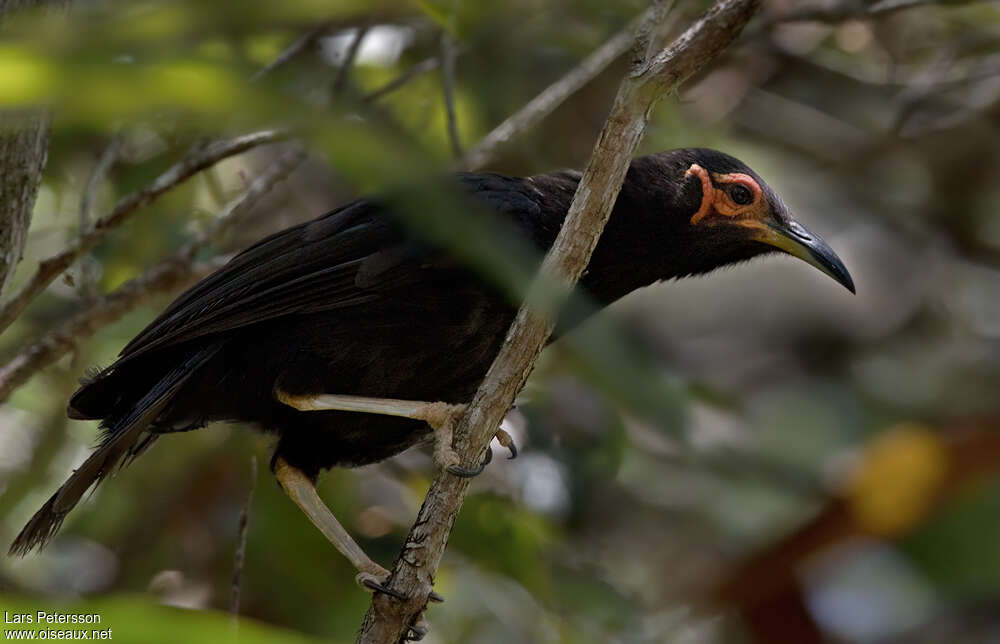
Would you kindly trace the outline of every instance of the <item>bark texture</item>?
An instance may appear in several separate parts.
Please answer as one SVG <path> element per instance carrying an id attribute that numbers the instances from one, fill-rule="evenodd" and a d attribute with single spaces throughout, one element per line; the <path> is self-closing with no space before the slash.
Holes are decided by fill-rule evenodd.
<path id="1" fill-rule="evenodd" d="M 34 206 L 47 158 L 49 132 L 47 116 L 40 113 L 6 112 L 0 114 L 0 297 L 4 294 L 17 266 L 21 260 Z"/>
<path id="2" fill-rule="evenodd" d="M 0 297 L 1 299 L 21 259 L 34 206 L 47 158 L 49 131 L 47 114 L 41 111 L 20 110 L 0 112 Z M 0 30 L 10 14 L 20 9 L 37 5 L 37 0 L 0 0 Z"/>

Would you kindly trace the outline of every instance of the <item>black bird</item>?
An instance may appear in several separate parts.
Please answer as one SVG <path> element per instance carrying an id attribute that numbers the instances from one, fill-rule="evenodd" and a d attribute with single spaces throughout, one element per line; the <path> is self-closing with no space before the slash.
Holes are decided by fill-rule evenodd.
<path id="1" fill-rule="evenodd" d="M 283 488 L 358 570 L 361 585 L 385 592 L 386 571 L 367 557 L 322 503 L 313 486 L 319 471 L 336 466 L 358 466 L 386 459 L 423 440 L 437 428 L 436 462 L 459 475 L 472 474 L 459 466 L 450 445 L 450 420 L 457 408 L 472 398 L 517 311 L 507 297 L 448 253 L 418 239 L 378 200 L 358 200 L 313 220 L 266 237 L 183 294 L 124 348 L 116 362 L 85 382 L 69 402 L 68 415 L 75 419 L 100 419 L 103 433 L 98 447 L 25 526 L 9 549 L 21 555 L 49 540 L 87 489 L 138 455 L 162 434 L 196 429 L 215 421 L 246 422 L 279 435 L 271 467 Z M 806 261 L 854 292 L 848 270 L 825 242 L 793 220 L 779 197 L 755 172 L 733 157 L 709 149 L 680 149 L 634 159 L 612 214 L 580 285 L 599 305 L 607 305 L 636 289 L 658 281 L 701 274 L 769 252 L 782 251 Z M 581 176 L 578 172 L 564 171 L 522 179 L 484 173 L 459 175 L 461 185 L 543 252 L 553 243 Z"/>

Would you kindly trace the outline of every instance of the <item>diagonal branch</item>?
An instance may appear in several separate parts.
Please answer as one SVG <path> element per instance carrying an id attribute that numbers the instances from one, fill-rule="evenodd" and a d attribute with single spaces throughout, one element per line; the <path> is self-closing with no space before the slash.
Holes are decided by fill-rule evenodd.
<path id="1" fill-rule="evenodd" d="M 549 86 L 515 113 L 498 125 L 470 149 L 466 153 L 459 163 L 461 169 L 473 171 L 483 168 L 493 160 L 499 150 L 512 139 L 535 126 L 584 86 L 606 69 L 611 63 L 627 52 L 636 40 L 636 29 L 638 24 L 646 24 L 651 12 L 662 10 L 661 3 L 656 3 L 642 17 L 614 35 L 573 69 Z"/>
<path id="2" fill-rule="evenodd" d="M 244 218 L 254 204 L 277 183 L 285 178 L 305 157 L 304 151 L 297 145 L 293 150 L 276 161 L 254 180 L 246 190 L 227 204 L 209 226 L 179 250 L 146 271 L 141 275 L 128 281 L 114 291 L 93 301 L 84 309 L 70 317 L 57 328 L 49 332 L 17 353 L 0 368 L 0 402 L 6 401 L 12 392 L 37 372 L 75 349 L 81 341 L 91 336 L 100 329 L 114 322 L 143 302 L 156 295 L 181 289 L 219 268 L 228 258 L 222 257 L 195 263 L 196 255 L 214 240 L 218 239 Z"/>
<path id="3" fill-rule="evenodd" d="M 808 4 L 777 13 L 766 18 L 761 26 L 762 29 L 777 23 L 800 22 L 840 22 L 850 19 L 860 19 L 881 17 L 912 8 L 935 5 L 944 6 L 952 6 L 982 1 L 980 0 L 915 0 L 884 0 L 868 5 L 852 0 L 842 0 L 836 3 Z"/>
<path id="4" fill-rule="evenodd" d="M 438 57 L 429 57 L 415 64 L 406 71 L 397 77 L 367 94 L 361 99 L 365 103 L 370 103 L 374 102 L 404 86 L 412 80 L 439 67 L 442 60 Z"/>
<path id="5" fill-rule="evenodd" d="M 664 20 L 666 2 L 657 2 L 643 19 L 634 53 L 632 70 L 622 82 L 608 118 L 598 140 L 557 239 L 543 261 L 542 267 L 498 354 L 456 431 L 455 449 L 464 462 L 472 462 L 483 453 L 528 376 L 553 327 L 552 319 L 535 314 L 539 293 L 546 293 L 545 310 L 556 310 L 584 270 L 613 207 L 633 153 L 641 139 L 654 104 L 715 57 L 732 42 L 759 7 L 760 0 L 719 0 L 708 13 L 665 50 L 652 57 L 645 55 L 657 20 Z M 469 488 L 469 480 L 440 472 L 433 482 L 393 570 L 388 586 L 410 599 L 399 601 L 382 594 L 375 594 L 357 640 L 358 644 L 394 644 L 405 640 L 411 625 L 416 623 L 423 611 L 450 532 Z M 551 301 L 553 280 L 563 285 L 554 307 Z"/>
<path id="6" fill-rule="evenodd" d="M 96 247 L 110 231 L 123 223 L 134 213 L 192 176 L 226 158 L 234 156 L 261 145 L 276 142 L 287 135 L 281 130 L 264 130 L 229 139 L 217 141 L 191 151 L 178 162 L 163 173 L 148 186 L 123 198 L 111 212 L 96 221 L 90 229 L 84 232 L 64 250 L 40 262 L 37 270 L 20 290 L 0 307 L 0 334 L 4 331 L 50 283 L 77 260 L 80 256 Z"/>
<path id="7" fill-rule="evenodd" d="M 315 26 L 302 35 L 283 51 L 272 61 L 260 69 L 250 77 L 250 82 L 256 82 L 276 69 L 286 64 L 307 50 L 315 46 L 320 39 L 329 33 L 332 26 L 332 21 L 324 21 Z"/>
<path id="8" fill-rule="evenodd" d="M 346 88 L 351 69 L 353 68 L 362 43 L 369 31 L 370 26 L 366 24 L 357 28 L 351 38 L 351 40 L 338 69 L 332 87 L 332 94 L 335 96 L 343 93 Z"/>

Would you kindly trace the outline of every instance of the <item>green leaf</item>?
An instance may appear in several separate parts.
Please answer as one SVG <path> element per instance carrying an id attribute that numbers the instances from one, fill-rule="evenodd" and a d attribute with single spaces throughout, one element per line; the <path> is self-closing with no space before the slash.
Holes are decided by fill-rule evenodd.
<path id="1" fill-rule="evenodd" d="M 231 615 L 216 611 L 182 609 L 158 604 L 145 597 L 135 596 L 110 596 L 98 600 L 66 601 L 51 599 L 31 599 L 13 596 L 0 596 L 0 609 L 5 615 L 5 639 L 14 639 L 10 631 L 24 629 L 39 633 L 46 630 L 87 630 L 90 639 L 106 639 L 134 644 L 186 643 L 209 642 L 213 643 L 238 642 L 242 644 L 306 644 L 320 640 L 244 618 L 236 622 Z M 39 613 L 73 616 L 86 621 L 74 623 L 51 621 L 39 617 Z M 15 615 L 29 616 L 33 622 L 17 624 L 11 623 Z"/>

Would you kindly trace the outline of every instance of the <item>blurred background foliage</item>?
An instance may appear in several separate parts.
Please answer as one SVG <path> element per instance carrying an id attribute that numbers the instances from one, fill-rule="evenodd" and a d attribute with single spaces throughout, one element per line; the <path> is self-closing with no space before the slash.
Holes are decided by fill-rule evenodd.
<path id="1" fill-rule="evenodd" d="M 770 182 L 805 224 L 825 236 L 855 275 L 856 298 L 806 265 L 775 256 L 704 278 L 654 286 L 626 298 L 546 352 L 508 425 L 523 453 L 516 461 L 497 460 L 478 481 L 459 519 L 436 586 L 449 601 L 429 612 L 434 642 L 996 642 L 1000 637 L 1000 67 L 1000 7 L 994 2 L 765 1 L 763 11 L 722 59 L 657 109 L 643 151 L 683 146 L 714 146 L 744 159 Z M 8 16 L 0 46 L 0 106 L 47 106 L 53 117 L 49 158 L 15 292 L 39 263 L 78 237 L 85 197 L 95 219 L 206 140 L 280 126 L 305 143 L 311 156 L 198 258 L 233 252 L 267 234 L 371 191 L 394 193 L 417 227 L 434 228 L 484 271 L 514 271 L 516 252 L 469 226 L 453 197 L 441 196 L 426 179 L 448 171 L 455 143 L 465 150 L 626 25 L 645 4 L 589 0 L 242 2 L 79 0 Z M 267 470 L 270 440 L 242 427 L 215 426 L 165 440 L 71 514 L 60 537 L 44 553 L 21 560 L 0 559 L 0 611 L 68 606 L 99 610 L 124 641 L 217 641 L 230 626 L 225 616 L 175 612 L 156 604 L 223 612 L 228 605 L 239 518 L 251 487 L 251 458 L 261 463 L 252 502 L 242 585 L 241 636 L 262 641 L 352 640 L 369 598 L 352 584 L 353 571 L 274 485 Z M 75 313 L 172 254 L 293 143 L 286 141 L 222 161 L 144 208 L 50 286 L 0 339 L 0 355 L 8 359 Z M 87 365 L 105 365 L 174 295 L 165 291 L 147 299 L 21 387 L 0 410 L 0 540 L 7 543 L 93 443 L 94 426 L 65 420 L 64 404 Z M 320 494 L 377 561 L 391 563 L 430 482 L 429 454 L 415 449 L 381 465 L 324 475 Z M 584 165 L 626 65 L 619 59 L 536 126 L 502 147 L 487 169 L 521 175 Z M 453 45 L 456 140 L 450 140 L 441 62 Z M 678 1 L 672 28 L 676 34 L 710 3 Z M 271 65 L 300 40 L 305 43 L 296 57 Z"/>

